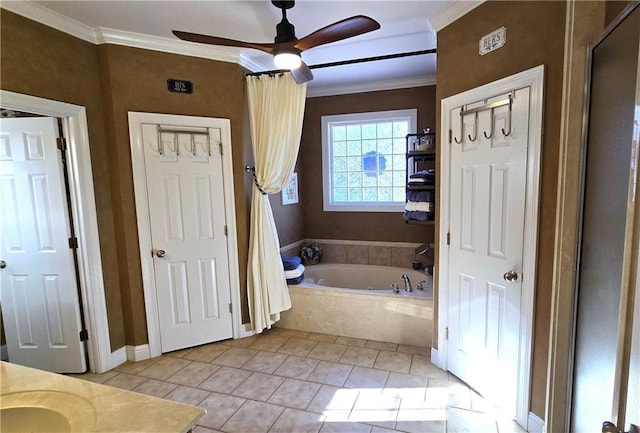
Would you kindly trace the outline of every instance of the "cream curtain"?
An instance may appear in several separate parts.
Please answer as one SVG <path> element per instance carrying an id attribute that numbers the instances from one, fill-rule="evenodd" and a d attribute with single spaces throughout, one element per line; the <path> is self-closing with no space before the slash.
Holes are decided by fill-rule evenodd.
<path id="1" fill-rule="evenodd" d="M 247 77 L 247 84 L 251 133 L 255 167 L 255 180 L 252 195 L 249 249 L 247 276 L 250 317 L 255 332 L 260 333 L 280 319 L 280 313 L 292 307 L 280 255 L 280 245 L 268 195 L 280 192 L 288 182 L 296 163 L 300 142 L 306 95 L 306 84 L 297 85 L 289 73 L 271 76 Z"/>

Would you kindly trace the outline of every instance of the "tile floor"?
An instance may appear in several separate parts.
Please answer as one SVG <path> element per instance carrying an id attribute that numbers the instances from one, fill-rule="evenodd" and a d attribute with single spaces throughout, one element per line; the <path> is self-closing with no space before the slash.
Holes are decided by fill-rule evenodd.
<path id="1" fill-rule="evenodd" d="M 274 328 L 256 336 L 237 340 L 229 340 L 174 352 L 138 363 L 128 362 L 108 372 L 99 375 L 88 373 L 78 377 L 137 392 L 206 408 L 208 413 L 199 421 L 194 433 L 226 432 L 231 433 L 327 433 L 334 432 L 373 433 L 394 432 L 426 433 L 435 432 L 506 433 L 525 432 L 516 423 L 503 417 L 461 381 L 431 364 L 428 349 L 381 342 Z"/>

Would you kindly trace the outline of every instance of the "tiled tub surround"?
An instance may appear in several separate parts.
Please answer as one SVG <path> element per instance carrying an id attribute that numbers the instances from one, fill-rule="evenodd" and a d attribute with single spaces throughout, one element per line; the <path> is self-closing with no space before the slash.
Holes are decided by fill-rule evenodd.
<path id="1" fill-rule="evenodd" d="M 281 319 L 276 326 L 282 328 L 329 334 L 424 347 L 430 347 L 432 342 L 433 312 L 432 279 L 421 272 L 385 266 L 330 264 L 326 263 L 307 267 L 305 274 L 305 281 L 298 285 L 289 285 L 289 291 L 292 302 L 292 309 L 281 313 Z M 405 292 L 401 274 L 408 274 L 414 288 L 413 292 Z M 397 283 L 400 289 L 399 293 L 392 293 L 389 287 L 391 283 Z M 426 280 L 424 291 L 415 289 L 418 282 Z M 369 286 L 379 290 L 366 290 Z"/>
<path id="2" fill-rule="evenodd" d="M 413 259 L 414 259 L 415 250 L 421 243 L 388 242 L 368 241 L 342 240 L 315 239 L 308 239 L 281 247 L 281 253 L 285 256 L 294 256 L 299 255 L 301 245 L 306 242 L 312 242 L 318 244 L 322 250 L 322 255 L 321 262 L 331 263 L 391 266 L 411 269 Z"/>
<path id="3" fill-rule="evenodd" d="M 521 433 L 525 432 L 507 417 L 503 417 L 467 386 L 453 376 L 431 364 L 428 350 L 424 348 L 291 330 L 272 328 L 259 335 L 237 340 L 229 340 L 174 352 L 144 361 L 126 363 L 106 373 L 80 375 L 81 378 L 207 409 L 207 414 L 198 421 L 194 433 L 334 433 L 338 432 L 359 433 L 426 432 Z"/>

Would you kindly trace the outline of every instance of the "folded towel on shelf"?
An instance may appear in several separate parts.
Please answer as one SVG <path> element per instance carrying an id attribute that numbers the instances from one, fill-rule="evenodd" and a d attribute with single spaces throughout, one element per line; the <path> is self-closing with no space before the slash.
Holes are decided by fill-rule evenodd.
<path id="1" fill-rule="evenodd" d="M 406 196 L 406 201 L 421 202 L 435 202 L 435 191 L 407 191 Z"/>
<path id="2" fill-rule="evenodd" d="M 285 270 L 284 274 L 286 279 L 295 279 L 303 275 L 305 269 L 304 265 L 300 264 L 293 270 Z"/>
<path id="3" fill-rule="evenodd" d="M 285 271 L 295 270 L 301 263 L 301 258 L 297 256 L 292 256 L 294 257 L 287 257 L 289 258 L 282 257 L 282 261 L 283 265 Z"/>
<path id="4" fill-rule="evenodd" d="M 409 176 L 409 184 L 435 184 L 435 169 L 425 169 L 427 170 L 422 170 L 415 173 Z"/>
<path id="5" fill-rule="evenodd" d="M 433 212 L 434 208 L 435 207 L 433 202 L 416 202 L 410 201 L 405 203 L 405 210 L 408 211 Z"/>
<path id="6" fill-rule="evenodd" d="M 428 169 L 424 170 L 421 170 L 410 175 L 409 177 L 412 179 L 418 179 L 420 178 L 425 179 L 429 179 L 434 177 L 435 175 L 435 169 Z"/>
<path id="7" fill-rule="evenodd" d="M 426 221 L 430 221 L 434 219 L 434 215 L 433 212 L 411 211 L 404 211 L 403 215 L 403 219 L 406 221 L 413 220 Z"/>

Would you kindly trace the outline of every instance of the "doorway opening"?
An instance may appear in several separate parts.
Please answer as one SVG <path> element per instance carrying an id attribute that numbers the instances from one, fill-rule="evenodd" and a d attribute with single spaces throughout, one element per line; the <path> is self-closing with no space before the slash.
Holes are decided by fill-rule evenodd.
<path id="1" fill-rule="evenodd" d="M 0 99 L 4 110 L 33 113 L 45 117 L 59 118 L 64 136 L 67 140 L 69 180 L 69 192 L 72 222 L 76 230 L 77 246 L 77 276 L 81 294 L 80 300 L 84 313 L 88 338 L 87 346 L 89 367 L 92 372 L 99 373 L 109 370 L 117 365 L 117 360 L 113 359 L 110 346 L 99 239 L 88 136 L 86 109 L 81 106 L 21 94 L 0 89 Z"/>
<path id="2" fill-rule="evenodd" d="M 542 108 L 544 68 L 540 66 L 442 100 L 442 137 L 440 175 L 440 235 L 438 272 L 438 348 L 432 350 L 432 360 L 436 365 L 455 374 L 497 405 L 506 408 L 525 429 L 530 422 L 529 403 L 530 373 L 533 339 L 533 314 L 536 273 L 539 184 L 542 126 Z"/>

